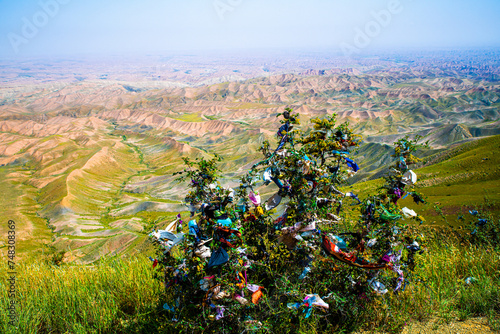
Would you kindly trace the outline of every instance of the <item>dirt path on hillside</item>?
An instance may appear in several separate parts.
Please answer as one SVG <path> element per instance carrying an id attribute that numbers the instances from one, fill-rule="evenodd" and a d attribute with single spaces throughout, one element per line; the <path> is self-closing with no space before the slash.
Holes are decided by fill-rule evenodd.
<path id="1" fill-rule="evenodd" d="M 488 324 L 487 318 L 482 318 L 474 318 L 463 321 L 454 320 L 448 323 L 444 323 L 442 320 L 434 319 L 424 322 L 413 322 L 407 325 L 400 334 L 496 334 L 500 332 L 492 330 Z M 354 334 L 382 334 L 386 332 L 372 331 L 361 331 Z"/>
<path id="2" fill-rule="evenodd" d="M 488 322 L 486 318 L 473 318 L 462 321 L 453 321 L 449 323 L 441 323 L 437 320 L 432 320 L 425 323 L 412 323 L 405 327 L 402 334 L 440 334 L 486 334 L 499 333 L 493 330 L 488 326 Z"/>

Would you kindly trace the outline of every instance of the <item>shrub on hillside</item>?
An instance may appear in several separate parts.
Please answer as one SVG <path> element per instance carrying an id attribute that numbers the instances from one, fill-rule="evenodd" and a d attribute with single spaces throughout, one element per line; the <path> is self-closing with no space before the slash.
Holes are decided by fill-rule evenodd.
<path id="1" fill-rule="evenodd" d="M 350 154 L 360 143 L 361 137 L 353 133 L 348 123 L 337 125 L 335 116 L 311 120 L 312 130 L 306 133 L 298 129 L 299 115 L 287 108 L 281 115 L 281 126 L 277 133 L 277 149 L 265 140 L 260 150 L 265 158 L 253 166 L 234 190 L 220 184 L 220 172 L 217 168 L 218 156 L 212 159 L 184 160 L 187 167 L 180 175 L 179 181 L 189 181 L 190 192 L 185 198 L 192 214 L 187 225 L 179 218 L 163 230 L 152 232 L 151 236 L 158 246 L 158 257 L 153 262 L 162 269 L 166 292 L 164 309 L 171 314 L 172 324 L 179 323 L 187 331 L 210 331 L 237 332 L 259 330 L 300 332 L 312 322 L 317 330 L 345 328 L 355 324 L 357 319 L 387 296 L 403 292 L 408 282 L 407 277 L 414 269 L 420 248 L 417 228 L 407 229 L 406 221 L 422 219 L 414 211 L 398 206 L 398 200 L 410 194 L 416 203 L 424 201 L 423 196 L 414 190 L 417 175 L 408 167 L 419 160 L 412 154 L 419 145 L 406 137 L 395 143 L 395 163 L 390 168 L 382 188 L 361 202 L 357 194 L 341 190 L 347 179 L 358 171 L 359 167 Z M 275 194 L 263 200 L 258 190 L 258 186 L 274 184 Z"/>

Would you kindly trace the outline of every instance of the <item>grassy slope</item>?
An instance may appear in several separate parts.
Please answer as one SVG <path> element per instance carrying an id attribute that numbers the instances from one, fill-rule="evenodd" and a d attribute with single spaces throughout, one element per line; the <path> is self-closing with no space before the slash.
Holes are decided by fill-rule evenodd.
<path id="1" fill-rule="evenodd" d="M 482 207 L 493 213 L 498 213 L 500 209 L 500 136 L 492 136 L 467 143 L 430 157 L 426 159 L 428 166 L 415 170 L 419 179 L 417 183 L 420 187 L 420 191 L 428 197 L 428 204 L 416 206 L 409 197 L 398 202 L 402 206 L 406 206 L 415 210 L 426 218 L 428 224 L 445 224 L 444 219 L 438 213 L 436 206 L 447 216 L 448 224 L 458 224 L 456 217 L 465 213 L 471 208 Z M 373 191 L 382 183 L 382 179 L 377 179 L 353 185 L 353 190 L 363 195 Z"/>
<path id="2" fill-rule="evenodd" d="M 13 173 L 28 173 L 17 167 L 2 167 L 0 170 L 0 187 L 3 199 L 0 203 L 0 210 L 3 214 L 2 221 L 0 225 L 0 235 L 7 236 L 7 220 L 14 220 L 16 223 L 16 255 L 22 258 L 26 253 L 35 252 L 40 252 L 44 245 L 51 241 L 52 234 L 45 220 L 39 217 L 36 212 L 39 208 L 34 199 L 36 195 L 35 189 L 30 186 L 20 183 Z M 6 255 L 6 239 L 0 241 L 2 257 Z"/>
<path id="3" fill-rule="evenodd" d="M 184 113 L 186 114 L 169 115 L 169 118 L 187 122 L 201 122 L 206 121 L 200 115 L 200 113 Z"/>

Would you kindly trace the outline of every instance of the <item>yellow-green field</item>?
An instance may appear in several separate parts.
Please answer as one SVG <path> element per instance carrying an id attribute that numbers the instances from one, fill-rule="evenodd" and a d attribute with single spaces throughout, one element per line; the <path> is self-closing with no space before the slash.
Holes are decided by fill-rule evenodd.
<path id="1" fill-rule="evenodd" d="M 174 119 L 187 122 L 202 122 L 207 120 L 203 118 L 202 117 L 200 113 L 179 113 L 175 115 L 170 115 L 167 117 Z"/>
<path id="2" fill-rule="evenodd" d="M 0 168 L 0 188 L 2 191 L 2 200 L 0 203 L 0 212 L 2 212 L 2 222 L 0 225 L 0 235 L 7 236 L 8 226 L 7 222 L 12 219 L 15 223 L 16 241 L 16 252 L 18 256 L 23 257 L 28 253 L 41 253 L 45 248 L 44 246 L 51 242 L 52 236 L 52 232 L 47 225 L 47 221 L 41 218 L 37 215 L 37 211 L 41 208 L 35 200 L 36 196 L 36 189 L 28 185 L 23 184 L 18 181 L 24 177 L 22 174 L 30 174 L 22 169 L 14 168 Z M 7 239 L 3 237 L 0 243 L 0 249 L 2 253 L 2 259 L 5 259 L 7 247 Z"/>
<path id="3" fill-rule="evenodd" d="M 426 163 L 431 165 L 421 168 L 415 169 L 418 179 L 419 191 L 426 195 L 428 203 L 423 205 L 415 205 L 410 196 L 403 200 L 397 201 L 400 206 L 406 206 L 423 215 L 428 225 L 445 225 L 450 224 L 456 226 L 462 224 L 456 218 L 467 214 L 469 210 L 479 208 L 495 214 L 500 213 L 500 136 L 492 136 L 467 143 L 425 159 Z M 361 198 L 377 189 L 382 183 L 381 179 L 354 184 L 352 190 L 359 193 Z M 440 215 L 440 210 L 445 216 Z"/>

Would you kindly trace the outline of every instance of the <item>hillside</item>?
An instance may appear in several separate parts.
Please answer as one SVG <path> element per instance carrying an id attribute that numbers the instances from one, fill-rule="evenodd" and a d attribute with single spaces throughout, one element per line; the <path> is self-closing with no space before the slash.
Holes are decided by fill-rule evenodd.
<path id="1" fill-rule="evenodd" d="M 497 135 L 464 143 L 425 158 L 423 166 L 415 170 L 419 178 L 418 182 L 419 190 L 428 197 L 428 204 L 416 206 L 409 197 L 398 202 L 401 206 L 406 206 L 417 211 L 423 215 L 428 225 L 447 224 L 439 213 L 439 209 L 447 218 L 447 222 L 452 225 L 460 225 L 458 217 L 468 214 L 469 209 L 482 208 L 489 212 L 498 214 L 500 210 L 500 136 Z M 378 179 L 354 185 L 353 189 L 363 194 L 375 189 L 382 181 Z"/>
<path id="2" fill-rule="evenodd" d="M 218 152 L 224 159 L 222 166 L 228 184 L 233 184 L 260 156 L 257 150 L 266 138 L 273 143 L 278 123 L 275 116 L 289 106 L 300 112 L 303 125 L 311 118 L 337 114 L 338 122 L 350 122 L 356 132 L 364 136 L 364 143 L 354 156 L 362 168 L 353 181 L 378 178 L 384 173 L 384 167 L 391 159 L 391 143 L 405 135 L 422 134 L 433 148 L 420 154 L 436 159 L 451 146 L 481 137 L 500 134 L 500 83 L 477 77 L 457 77 L 457 73 L 437 71 L 424 73 L 414 68 L 402 68 L 397 71 L 385 68 L 371 68 L 365 71 L 351 70 L 307 71 L 303 73 L 279 74 L 207 85 L 160 85 L 156 83 L 109 80 L 80 80 L 76 82 L 41 83 L 0 88 L 0 181 L 8 195 L 2 209 L 32 231 L 23 236 L 20 252 L 35 249 L 42 250 L 45 243 L 65 252 L 65 260 L 90 263 L 103 256 L 134 252 L 143 242 L 151 225 L 168 220 L 174 213 L 186 210 L 182 203 L 186 189 L 173 181 L 172 173 L 179 170 L 182 156 L 199 157 Z M 422 170 L 421 176 L 432 202 L 438 202 L 451 212 L 471 198 L 497 200 L 494 160 L 480 160 L 470 157 L 470 171 L 453 170 L 457 175 L 438 173 L 431 165 Z M 454 194 L 465 189 L 467 182 L 474 182 L 475 187 L 461 197 Z M 477 158 L 490 158 L 478 151 Z M 425 211 L 431 216 L 431 207 Z"/>

